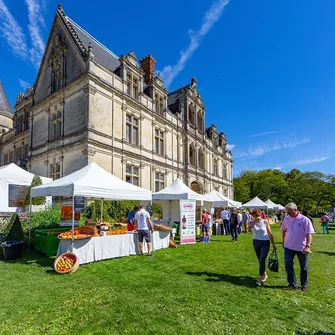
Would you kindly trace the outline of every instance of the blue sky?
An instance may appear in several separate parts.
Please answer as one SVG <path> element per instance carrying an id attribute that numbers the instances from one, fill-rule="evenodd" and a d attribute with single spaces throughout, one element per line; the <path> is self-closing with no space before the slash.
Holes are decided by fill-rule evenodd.
<path id="1" fill-rule="evenodd" d="M 284 173 L 294 168 L 334 173 L 335 169 L 335 112 L 335 0 L 282 0 L 278 1 L 260 0 L 256 1 L 236 0 L 199 1 L 183 0 L 156 1 L 152 0 L 141 2 L 131 0 L 127 2 L 100 0 L 63 0 L 62 4 L 66 14 L 117 55 L 125 54 L 134 50 L 139 59 L 150 53 L 157 59 L 156 67 L 163 75 L 170 91 L 188 83 L 193 76 L 197 78 L 198 88 L 206 106 L 206 126 L 215 123 L 220 131 L 225 131 L 233 153 L 235 176 L 244 169 L 280 168 Z M 35 81 L 38 67 L 59 0 L 0 0 L 0 45 L 1 59 L 0 76 L 13 106 L 18 93 Z"/>

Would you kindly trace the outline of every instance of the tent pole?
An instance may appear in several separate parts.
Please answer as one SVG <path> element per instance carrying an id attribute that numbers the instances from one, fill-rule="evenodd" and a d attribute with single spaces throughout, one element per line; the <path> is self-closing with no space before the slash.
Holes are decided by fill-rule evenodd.
<path id="1" fill-rule="evenodd" d="M 71 252 L 73 252 L 74 238 L 74 222 L 75 214 L 75 210 L 74 205 L 75 207 L 74 200 L 74 192 L 73 190 L 72 199 L 72 230 L 71 247 Z"/>
<path id="2" fill-rule="evenodd" d="M 100 223 L 104 222 L 103 221 L 103 204 L 104 200 L 102 197 L 101 202 L 101 212 Z"/>
<path id="3" fill-rule="evenodd" d="M 31 190 L 30 193 L 30 197 L 29 212 L 29 244 L 28 248 L 29 252 L 31 248 L 31 231 L 32 221 L 31 217 L 32 207 L 32 201 Z"/>

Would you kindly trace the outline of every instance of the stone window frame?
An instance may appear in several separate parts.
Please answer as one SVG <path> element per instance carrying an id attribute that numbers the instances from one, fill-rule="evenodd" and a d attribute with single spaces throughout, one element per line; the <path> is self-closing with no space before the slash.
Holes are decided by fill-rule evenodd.
<path id="1" fill-rule="evenodd" d="M 162 116 L 163 116 L 164 110 L 164 98 L 161 94 L 157 93 L 155 93 L 155 107 L 156 113 Z"/>
<path id="2" fill-rule="evenodd" d="M 125 166 L 126 172 L 126 182 L 127 182 L 136 186 L 140 186 L 140 169 L 138 166 L 130 164 L 126 164 L 126 168 Z M 135 181 L 137 182 L 134 182 Z"/>
<path id="3" fill-rule="evenodd" d="M 205 169 L 205 156 L 203 148 L 199 147 L 201 148 L 198 148 L 198 167 L 201 169 Z M 201 158 L 202 156 L 202 160 Z"/>
<path id="4" fill-rule="evenodd" d="M 224 163 L 223 164 L 222 170 L 223 178 L 227 180 L 227 165 L 228 164 Z"/>
<path id="5" fill-rule="evenodd" d="M 164 156 L 165 150 L 165 132 L 158 128 L 155 128 L 155 144 L 154 149 L 155 153 L 160 155 Z"/>
<path id="6" fill-rule="evenodd" d="M 130 97 L 136 100 L 138 99 L 140 78 L 136 75 L 135 75 L 131 72 L 128 71 L 126 75 L 126 79 L 127 93 Z"/>
<path id="7" fill-rule="evenodd" d="M 58 109 L 54 111 L 56 112 L 51 112 L 50 118 L 51 116 L 50 127 L 50 140 L 53 141 L 60 140 L 58 139 L 62 138 L 62 110 L 60 109 Z"/>
<path id="8" fill-rule="evenodd" d="M 218 176 L 218 160 L 217 158 L 213 158 L 213 174 L 214 176 Z"/>
<path id="9" fill-rule="evenodd" d="M 14 151 L 10 151 L 9 156 L 9 163 L 13 163 L 14 161 Z"/>
<path id="10" fill-rule="evenodd" d="M 52 163 L 54 164 L 50 164 L 49 177 L 53 179 L 54 180 L 60 179 L 61 177 L 61 167 L 60 163 Z"/>
<path id="11" fill-rule="evenodd" d="M 188 110 L 188 120 L 189 124 L 193 126 L 194 127 L 196 127 L 196 122 L 195 117 L 196 115 L 194 107 L 192 103 L 190 105 L 189 103 Z"/>
<path id="12" fill-rule="evenodd" d="M 4 165 L 10 164 L 9 163 L 9 153 L 5 153 L 7 154 L 4 154 Z"/>
<path id="13" fill-rule="evenodd" d="M 126 114 L 126 141 L 130 144 L 134 145 L 139 146 L 139 137 L 140 125 L 139 118 L 134 116 L 130 114 Z M 134 138 L 134 131 L 136 131 L 136 135 L 134 140 Z"/>
<path id="14" fill-rule="evenodd" d="M 158 192 L 165 188 L 165 173 L 164 173 L 160 171 L 155 171 L 155 192 Z"/>
<path id="15" fill-rule="evenodd" d="M 196 166 L 197 157 L 196 155 L 196 151 L 195 147 L 193 143 L 192 142 L 189 146 L 189 164 L 195 166 Z M 193 158 L 191 158 L 191 149 L 193 153 Z"/>

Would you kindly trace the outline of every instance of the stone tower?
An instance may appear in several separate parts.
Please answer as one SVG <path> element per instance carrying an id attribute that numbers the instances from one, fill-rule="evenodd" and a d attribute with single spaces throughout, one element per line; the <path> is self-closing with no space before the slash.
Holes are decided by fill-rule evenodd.
<path id="1" fill-rule="evenodd" d="M 13 117 L 14 115 L 7 96 L 1 81 L 0 82 L 0 136 L 11 128 L 13 127 Z"/>

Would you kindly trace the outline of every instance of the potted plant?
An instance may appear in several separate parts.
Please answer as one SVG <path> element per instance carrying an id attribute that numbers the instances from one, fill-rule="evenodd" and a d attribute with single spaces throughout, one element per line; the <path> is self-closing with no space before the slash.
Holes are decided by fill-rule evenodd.
<path id="1" fill-rule="evenodd" d="M 21 222 L 17 213 L 13 213 L 13 214 L 9 223 L 5 229 L 3 233 L 3 237 L 4 242 L 0 243 L 2 248 L 5 260 L 12 260 L 16 259 L 21 258 L 23 250 L 24 240 L 24 235 L 22 227 Z"/>

